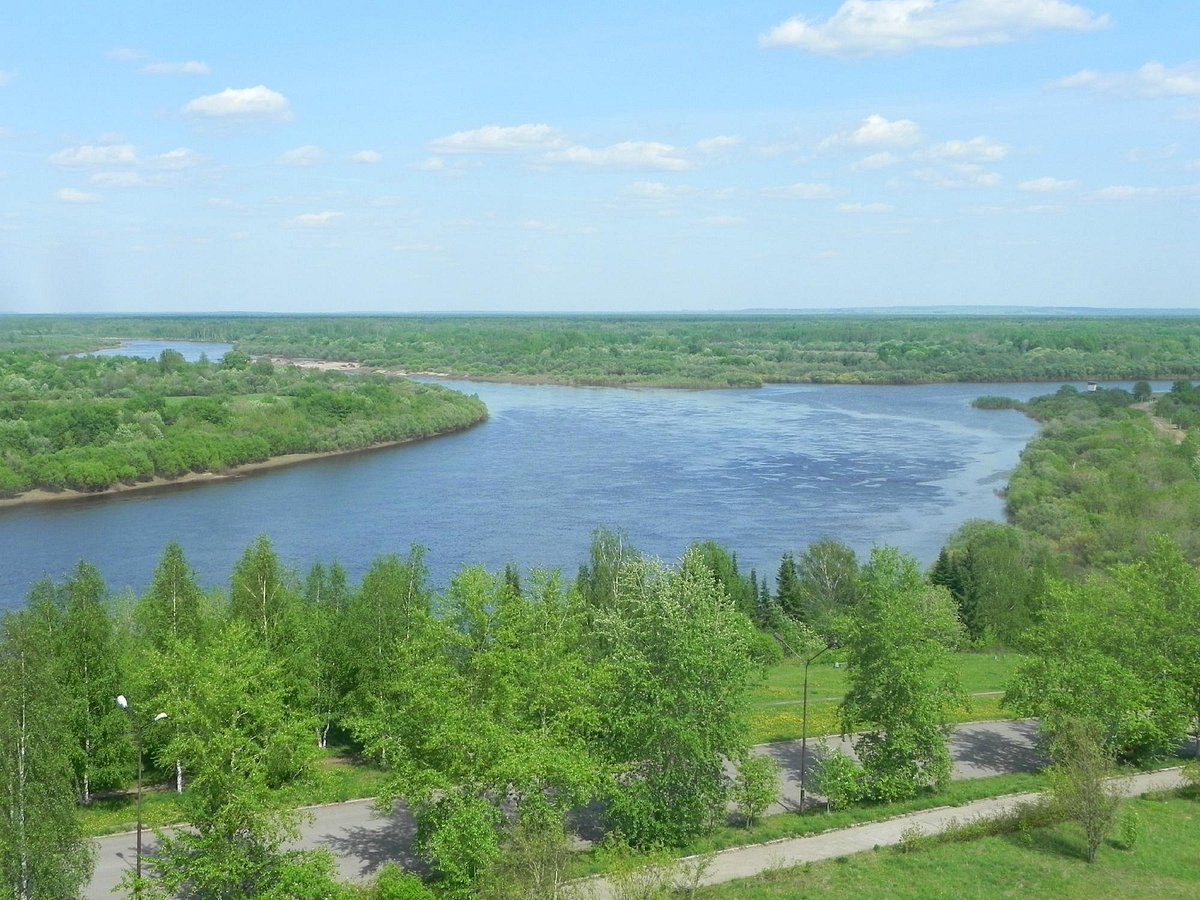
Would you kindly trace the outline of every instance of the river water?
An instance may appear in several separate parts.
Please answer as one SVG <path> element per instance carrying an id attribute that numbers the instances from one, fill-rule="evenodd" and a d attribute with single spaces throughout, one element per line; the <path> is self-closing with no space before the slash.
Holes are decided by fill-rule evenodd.
<path id="1" fill-rule="evenodd" d="M 97 564 L 112 590 L 145 588 L 167 540 L 178 540 L 205 586 L 225 585 L 236 560 L 260 532 L 268 534 L 282 557 L 302 574 L 312 562 L 339 560 L 356 579 L 377 555 L 425 545 L 433 582 L 440 586 L 463 564 L 561 567 L 570 576 L 585 559 L 593 528 L 622 528 L 641 551 L 673 561 L 694 540 L 713 539 L 737 552 L 742 568 L 774 576 L 781 555 L 827 535 L 841 538 L 864 553 L 877 543 L 898 546 L 928 564 L 953 529 L 971 517 L 1002 518 L 1002 500 L 996 495 L 1037 425 L 1017 412 L 973 410 L 969 401 L 983 393 L 1029 398 L 1059 385 L 940 385 L 876 387 L 793 385 L 719 391 L 583 388 L 441 381 L 484 399 L 491 413 L 487 422 L 466 432 L 425 442 L 318 461 L 223 481 L 156 491 L 0 510 L 0 608 L 20 606 L 32 582 L 45 575 L 60 579 L 81 558 Z M 146 341 L 139 355 L 156 356 L 165 345 Z M 209 358 L 218 359 L 228 347 L 208 347 Z"/>

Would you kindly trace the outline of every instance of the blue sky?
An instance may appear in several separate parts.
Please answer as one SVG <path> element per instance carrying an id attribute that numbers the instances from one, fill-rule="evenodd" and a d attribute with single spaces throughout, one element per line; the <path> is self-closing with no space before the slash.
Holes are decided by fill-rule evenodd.
<path id="1" fill-rule="evenodd" d="M 642 311 L 966 305 L 1191 307 L 1200 281 L 1200 4 L 1195 0 L 808 0 L 576 4 L 343 2 L 47 3 L 7 8 L 0 30 L 0 312 Z"/>

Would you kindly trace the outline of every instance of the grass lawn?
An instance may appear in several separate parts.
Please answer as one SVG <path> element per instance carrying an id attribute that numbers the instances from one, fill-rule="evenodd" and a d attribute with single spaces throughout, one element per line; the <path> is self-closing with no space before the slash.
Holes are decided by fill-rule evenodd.
<path id="1" fill-rule="evenodd" d="M 1125 809 L 1135 813 L 1142 827 L 1133 847 L 1124 847 L 1116 837 L 1103 846 L 1094 867 L 1085 862 L 1083 834 L 1074 825 L 1064 825 L 961 843 L 934 844 L 906 852 L 891 848 L 793 868 L 698 891 L 696 896 L 745 900 L 831 896 L 918 898 L 1052 897 L 1057 898 L 1163 898 L 1200 896 L 1200 801 L 1193 798 L 1145 799 L 1130 801 Z"/>
<path id="2" fill-rule="evenodd" d="M 766 677 L 750 691 L 749 721 L 752 744 L 799 738 L 802 731 L 803 661 L 791 657 L 767 670 Z M 1008 652 L 985 653 L 963 652 L 955 655 L 963 688 L 970 696 L 970 705 L 958 715 L 958 721 L 973 721 L 1006 717 L 999 707 L 1002 692 L 1021 661 L 1021 655 Z M 840 731 L 837 708 L 846 690 L 846 670 L 834 654 L 831 660 L 822 659 L 809 667 L 809 735 L 834 734 Z"/>

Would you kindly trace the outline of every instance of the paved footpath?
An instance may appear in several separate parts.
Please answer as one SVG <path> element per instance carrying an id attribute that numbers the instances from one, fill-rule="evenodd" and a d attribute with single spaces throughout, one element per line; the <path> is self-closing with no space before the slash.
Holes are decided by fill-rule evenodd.
<path id="1" fill-rule="evenodd" d="M 375 813 L 370 801 L 355 801 L 312 808 L 310 821 L 301 824 L 301 839 L 292 846 L 305 849 L 325 847 L 334 852 L 340 877 L 355 881 L 368 880 L 387 859 L 412 865 L 411 849 L 415 828 L 410 815 L 399 805 L 390 813 Z M 1035 748 L 1036 724 L 1031 720 L 968 723 L 954 728 L 950 741 L 955 780 L 1035 770 L 1044 762 Z M 85 895 L 89 900 L 113 897 L 116 884 L 135 862 L 135 835 L 128 833 L 98 838 L 95 872 Z M 780 801 L 771 812 L 796 810 L 799 802 L 801 741 L 787 741 L 757 746 L 753 752 L 773 757 L 780 765 Z M 810 771 L 819 756 L 820 740 L 808 740 L 807 760 Z M 145 832 L 144 863 L 155 842 L 152 832 Z M 848 741 L 830 737 L 828 746 L 849 749 Z"/>
<path id="2" fill-rule="evenodd" d="M 698 884 L 712 885 L 750 877 L 766 871 L 855 854 L 879 847 L 899 844 L 905 830 L 917 827 L 926 835 L 941 833 L 953 822 L 961 823 L 981 818 L 993 818 L 1014 811 L 1019 804 L 1035 799 L 1039 794 L 1027 793 L 977 801 L 957 807 L 944 807 L 908 814 L 883 821 L 864 824 L 807 837 L 782 839 L 766 843 L 733 848 L 715 854 L 703 869 Z M 1137 796 L 1151 791 L 1176 788 L 1184 784 L 1180 768 L 1116 779 L 1124 796 Z M 607 900 L 618 897 L 618 893 L 607 879 L 597 877 L 576 883 L 573 895 L 583 900 Z M 701 861 L 694 857 L 679 861 L 685 871 L 691 862 L 693 870 Z M 697 883 L 688 879 L 687 884 Z"/>

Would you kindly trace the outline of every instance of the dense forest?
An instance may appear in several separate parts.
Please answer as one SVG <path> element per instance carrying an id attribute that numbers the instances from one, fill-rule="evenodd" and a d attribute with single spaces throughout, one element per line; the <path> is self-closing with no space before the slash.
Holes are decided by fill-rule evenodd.
<path id="1" fill-rule="evenodd" d="M 687 386 L 753 386 L 768 382 L 867 383 L 977 382 L 1102 379 L 1114 380 L 1190 378 L 1200 376 L 1200 318 L 825 315 L 729 316 L 678 316 L 548 316 L 102 317 L 7 317 L 0 321 L 0 346 L 83 350 L 122 339 L 149 337 L 232 342 L 249 354 L 355 361 L 370 366 L 475 378 L 526 379 L 565 384 Z"/>
<path id="2" fill-rule="evenodd" d="M 217 472 L 287 454 L 358 449 L 390 442 L 420 438 L 463 428 L 482 420 L 487 412 L 479 398 L 440 387 L 380 376 L 352 376 L 280 366 L 233 351 L 217 362 L 188 363 L 174 350 L 165 350 L 156 361 L 121 357 L 62 357 L 31 351 L 0 351 L 0 497 L 10 497 L 32 489 L 93 491 L 160 478 L 172 479 L 193 472 Z"/>

